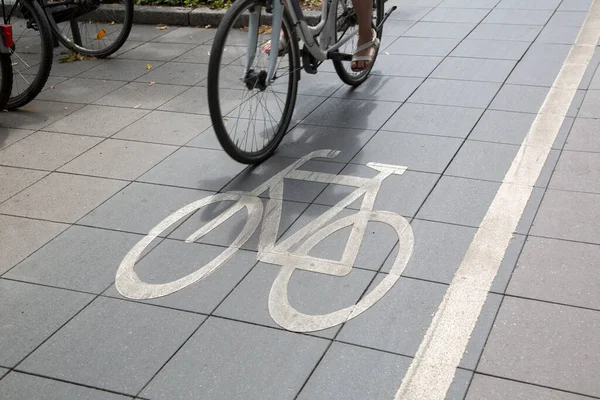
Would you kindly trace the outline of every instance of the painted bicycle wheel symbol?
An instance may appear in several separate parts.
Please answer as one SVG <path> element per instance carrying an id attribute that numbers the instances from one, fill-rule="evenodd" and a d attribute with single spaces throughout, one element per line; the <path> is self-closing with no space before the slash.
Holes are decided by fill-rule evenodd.
<path id="1" fill-rule="evenodd" d="M 371 179 L 351 176 L 298 170 L 302 165 L 314 158 L 335 158 L 340 152 L 333 150 L 319 150 L 305 156 L 277 174 L 251 192 L 231 192 L 212 195 L 184 206 L 164 219 L 133 247 L 123 259 L 116 274 L 116 288 L 123 296 L 133 299 L 150 299 L 169 295 L 205 278 L 228 260 L 256 231 L 263 216 L 264 220 L 260 233 L 257 260 L 281 266 L 280 270 L 272 285 L 269 296 L 269 311 L 274 321 L 287 330 L 301 332 L 318 331 L 341 324 L 361 314 L 383 297 L 396 283 L 407 264 L 413 250 L 414 238 L 412 229 L 406 218 L 391 212 L 373 210 L 374 202 L 383 181 L 392 174 L 402 175 L 407 167 L 374 163 L 367 163 L 368 167 L 380 172 Z M 288 298 L 288 285 L 295 270 L 304 270 L 341 277 L 347 275 L 352 269 L 369 221 L 387 224 L 395 230 L 399 241 L 398 253 L 389 272 L 381 282 L 354 305 L 327 314 L 313 315 L 301 313 L 290 304 Z M 170 227 L 203 207 L 225 201 L 235 203 L 189 236 L 185 242 L 193 243 L 245 208 L 247 217 L 244 227 L 232 244 L 211 261 L 188 275 L 167 283 L 154 284 L 141 281 L 134 268 L 141 255 L 150 243 Z M 284 179 L 291 179 L 356 187 L 354 191 L 313 221 L 286 239 L 277 242 L 277 234 L 281 217 Z M 310 250 L 331 235 L 347 226 L 352 228 L 340 261 L 309 256 Z M 364 196 L 358 212 L 331 222 L 346 207 L 361 197 Z M 268 190 L 270 195 L 265 208 L 258 196 Z"/>

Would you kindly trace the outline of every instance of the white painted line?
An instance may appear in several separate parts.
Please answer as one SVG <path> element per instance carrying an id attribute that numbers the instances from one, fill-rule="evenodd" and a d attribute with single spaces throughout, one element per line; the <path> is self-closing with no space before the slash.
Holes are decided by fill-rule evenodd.
<path id="1" fill-rule="evenodd" d="M 394 400 L 444 400 L 447 393 L 498 270 L 508 245 L 529 199 L 534 185 L 537 180 L 592 56 L 600 35 L 600 0 L 594 0 L 576 40 L 518 153 L 504 179 L 443 299 L 396 395 Z"/>

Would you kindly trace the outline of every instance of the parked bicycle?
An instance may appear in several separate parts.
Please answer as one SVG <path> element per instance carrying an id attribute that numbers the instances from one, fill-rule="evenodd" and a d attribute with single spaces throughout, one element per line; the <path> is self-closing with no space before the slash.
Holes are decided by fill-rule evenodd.
<path id="1" fill-rule="evenodd" d="M 11 60 L 10 56 L 11 48 L 13 44 L 12 33 L 12 27 L 9 25 L 0 25 L 0 111 L 4 110 L 7 104 L 11 94 L 13 77 Z"/>

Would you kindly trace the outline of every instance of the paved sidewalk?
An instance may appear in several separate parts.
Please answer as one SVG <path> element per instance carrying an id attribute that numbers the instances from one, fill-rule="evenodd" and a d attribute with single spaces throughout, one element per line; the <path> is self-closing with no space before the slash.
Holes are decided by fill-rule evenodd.
<path id="1" fill-rule="evenodd" d="M 354 92 L 342 83 L 328 64 L 316 76 L 303 74 L 292 129 L 273 158 L 253 169 L 232 161 L 219 146 L 211 129 L 205 90 L 209 49 L 214 29 L 135 26 L 129 40 L 114 59 L 55 64 L 46 90 L 24 110 L 0 115 L 0 399 L 218 399 L 389 400 L 393 399 L 471 242 L 563 64 L 587 14 L 591 0 L 398 0 L 399 7 L 386 24 L 382 48 L 372 76 Z M 257 261 L 258 232 L 222 267 L 203 280 L 162 298 L 139 301 L 126 299 L 115 289 L 115 273 L 128 251 L 165 217 L 187 204 L 218 192 L 253 189 L 308 153 L 323 149 L 341 150 L 337 158 L 312 160 L 300 169 L 370 178 L 378 173 L 365 164 L 373 162 L 407 166 L 407 172 L 384 180 L 374 206 L 408 218 L 414 232 L 414 252 L 399 280 L 381 300 L 357 317 L 337 327 L 309 333 L 293 333 L 276 324 L 269 312 L 269 292 L 282 267 Z M 600 398 L 600 128 L 600 54 L 594 54 L 510 244 L 448 392 L 446 399 L 577 399 Z M 353 305 L 387 275 L 398 253 L 398 237 L 388 225 L 370 222 L 353 270 L 343 278 L 296 270 L 289 286 L 290 304 L 306 314 L 323 314 Z M 186 244 L 184 240 L 223 208 L 209 207 L 169 230 L 146 251 L 136 269 L 142 280 L 162 284 L 185 276 L 217 257 L 242 229 L 246 216 L 243 211 L 196 243 Z M 286 179 L 279 235 L 288 238 L 351 193 L 348 187 Z M 310 255 L 340 258 L 350 230 L 342 230 L 316 245 Z M 350 215 L 358 206 L 352 203 L 339 217 Z"/>

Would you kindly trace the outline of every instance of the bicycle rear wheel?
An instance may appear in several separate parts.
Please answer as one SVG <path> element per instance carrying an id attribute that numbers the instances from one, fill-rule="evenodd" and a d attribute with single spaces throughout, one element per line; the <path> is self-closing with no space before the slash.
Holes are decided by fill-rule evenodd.
<path id="1" fill-rule="evenodd" d="M 73 52 L 92 57 L 105 58 L 116 52 L 126 41 L 132 28 L 134 5 L 133 0 L 75 0 L 72 5 L 65 5 L 64 0 L 43 0 L 44 8 L 53 32 L 61 43 L 67 48 Z"/>
<path id="2" fill-rule="evenodd" d="M 0 53 L 0 111 L 5 109 L 6 106 L 10 97 L 13 81 L 13 75 L 10 55 Z"/>
<path id="3" fill-rule="evenodd" d="M 265 0 L 238 0 L 228 11 L 220 24 L 211 49 L 207 81 L 208 101 L 213 127 L 220 143 L 229 156 L 241 163 L 252 164 L 264 161 L 275 151 L 289 127 L 295 105 L 301 66 L 297 40 L 289 15 L 285 11 L 282 26 L 278 63 L 272 86 L 265 83 L 269 59 L 268 50 L 262 46 L 271 38 L 270 15 L 264 12 Z M 248 15 L 250 10 L 261 10 L 255 57 L 246 76 L 244 75 L 250 33 L 248 31 Z"/>

